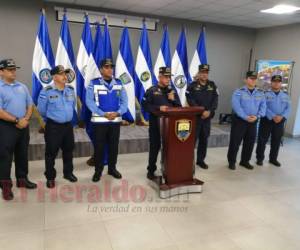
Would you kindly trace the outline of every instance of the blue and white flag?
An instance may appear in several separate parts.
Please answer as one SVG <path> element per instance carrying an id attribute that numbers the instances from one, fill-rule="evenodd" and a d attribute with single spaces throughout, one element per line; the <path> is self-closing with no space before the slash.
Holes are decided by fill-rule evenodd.
<path id="1" fill-rule="evenodd" d="M 32 77 L 32 97 L 35 104 L 37 105 L 38 96 L 42 88 L 48 86 L 46 85 L 52 84 L 52 78 L 50 74 L 50 70 L 54 67 L 54 58 L 52 49 L 49 36 L 48 28 L 44 11 L 42 11 L 40 17 L 39 21 L 39 25 L 35 42 L 35 46 L 33 54 L 32 69 L 33 70 Z"/>
<path id="2" fill-rule="evenodd" d="M 101 77 L 101 74 L 99 68 L 100 61 L 102 60 L 103 56 L 103 41 L 100 24 L 98 22 L 96 28 L 95 41 L 94 46 L 92 51 L 90 53 L 89 58 L 86 69 L 85 76 L 85 85 L 84 83 L 85 89 L 88 86 L 91 80 Z M 85 99 L 85 95 L 84 95 L 82 99 Z"/>
<path id="3" fill-rule="evenodd" d="M 61 65 L 65 68 L 71 69 L 71 74 L 68 75 L 68 85 L 72 86 L 73 87 L 75 92 L 75 96 L 77 96 L 76 74 L 76 66 L 71 37 L 68 25 L 68 22 L 66 13 L 64 13 L 62 24 L 60 32 L 60 35 L 58 43 L 56 57 L 55 61 L 55 65 Z M 77 107 L 76 105 L 74 112 L 73 120 L 73 124 L 74 126 L 77 122 Z"/>
<path id="4" fill-rule="evenodd" d="M 190 66 L 189 70 L 191 79 L 195 79 L 194 78 L 198 72 L 198 66 L 202 64 L 207 64 L 206 44 L 205 33 L 205 28 L 203 28 L 201 32 L 198 40 L 197 47 L 193 56 Z"/>
<path id="5" fill-rule="evenodd" d="M 157 59 L 154 68 L 154 72 L 156 79 L 156 83 L 158 82 L 159 68 L 162 67 L 171 67 L 171 61 L 170 46 L 168 30 L 167 26 L 165 26 L 159 52 L 158 53 Z"/>
<path id="6" fill-rule="evenodd" d="M 119 78 L 122 82 L 126 91 L 128 98 L 128 109 L 126 113 L 122 117 L 122 119 L 131 122 L 135 121 L 135 96 L 134 73 L 134 64 L 131 47 L 130 42 L 128 27 L 124 27 L 121 38 L 119 50 L 116 62 L 115 73 L 116 78 Z"/>
<path id="7" fill-rule="evenodd" d="M 91 30 L 88 16 L 86 14 L 85 17 L 85 21 L 81 38 L 78 52 L 77 57 L 77 69 L 78 67 L 77 76 L 77 83 L 78 95 L 82 103 L 86 102 L 85 101 L 85 79 L 87 71 L 89 58 L 93 50 L 93 43 Z"/>
<path id="8" fill-rule="evenodd" d="M 186 38 L 184 28 L 181 33 L 178 41 L 177 46 L 172 59 L 172 63 L 171 70 L 173 75 L 172 78 L 172 82 L 175 88 L 180 99 L 181 103 L 182 106 L 186 106 L 186 98 L 185 94 L 187 86 L 191 81 L 189 74 L 188 65 L 187 51 Z"/>
<path id="9" fill-rule="evenodd" d="M 148 35 L 145 22 L 144 21 L 141 34 L 139 47 L 138 48 L 135 70 L 136 74 L 135 85 L 135 91 L 136 97 L 140 105 L 146 90 L 151 87 L 153 84 L 154 74 L 153 74 L 151 54 L 149 43 Z M 147 121 L 149 120 L 149 114 L 144 110 L 142 106 L 141 105 L 141 110 L 142 120 Z"/>
<path id="10" fill-rule="evenodd" d="M 108 59 L 106 58 L 113 59 L 111 43 L 110 34 L 108 25 L 107 20 L 108 19 L 104 18 L 104 27 L 103 44 L 103 59 Z"/>

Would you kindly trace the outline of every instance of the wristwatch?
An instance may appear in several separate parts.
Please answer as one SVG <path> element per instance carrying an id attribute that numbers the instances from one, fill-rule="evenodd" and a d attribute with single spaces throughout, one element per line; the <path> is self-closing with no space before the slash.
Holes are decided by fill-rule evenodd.
<path id="1" fill-rule="evenodd" d="M 15 124 L 18 124 L 19 120 L 19 118 L 16 118 L 15 120 Z"/>

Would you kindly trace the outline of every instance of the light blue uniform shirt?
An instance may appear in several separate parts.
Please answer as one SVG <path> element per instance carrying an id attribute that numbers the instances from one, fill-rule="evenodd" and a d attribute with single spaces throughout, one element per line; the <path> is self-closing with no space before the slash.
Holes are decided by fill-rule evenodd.
<path id="1" fill-rule="evenodd" d="M 26 86 L 20 82 L 16 81 L 14 83 L 8 84 L 0 80 L 0 109 L 1 109 L 14 116 L 18 118 L 23 118 L 26 114 L 28 106 L 29 107 L 33 105 L 33 101 Z"/>
<path id="2" fill-rule="evenodd" d="M 247 121 L 247 117 L 253 115 L 259 117 L 257 118 L 264 117 L 266 114 L 266 103 L 265 96 L 263 91 L 256 88 L 254 89 L 252 93 L 249 90 L 246 86 L 243 87 L 234 91 L 232 98 L 232 107 L 235 114 L 241 118 Z"/>
<path id="3" fill-rule="evenodd" d="M 267 107 L 266 115 L 269 120 L 272 120 L 274 116 L 278 115 L 283 117 L 288 120 L 289 113 L 290 115 L 291 107 L 290 98 L 288 94 L 282 91 L 281 91 L 277 94 L 273 93 L 275 92 L 271 90 L 265 92 L 266 101 Z"/>
<path id="4" fill-rule="evenodd" d="M 57 89 L 55 85 L 51 85 L 43 89 L 40 93 L 38 100 L 38 110 L 45 121 L 47 121 L 48 118 L 58 123 L 64 123 L 72 121 L 74 113 L 76 102 L 75 92 L 72 86 L 67 86 L 62 90 Z"/>

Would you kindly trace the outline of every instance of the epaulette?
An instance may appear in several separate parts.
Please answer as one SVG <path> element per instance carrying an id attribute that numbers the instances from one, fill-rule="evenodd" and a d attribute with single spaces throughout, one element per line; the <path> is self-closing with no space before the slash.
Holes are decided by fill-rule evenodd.
<path id="1" fill-rule="evenodd" d="M 71 89 L 74 90 L 74 87 L 70 85 L 66 85 L 66 87 Z"/>
<path id="2" fill-rule="evenodd" d="M 45 89 L 46 91 L 51 90 L 54 88 L 52 86 L 49 86 L 45 87 Z"/>

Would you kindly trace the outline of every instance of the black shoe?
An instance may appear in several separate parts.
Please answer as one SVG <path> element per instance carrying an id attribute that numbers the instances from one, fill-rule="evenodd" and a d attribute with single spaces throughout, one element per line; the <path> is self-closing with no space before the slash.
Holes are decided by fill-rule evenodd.
<path id="1" fill-rule="evenodd" d="M 93 174 L 92 181 L 95 182 L 99 182 L 101 178 L 102 174 L 101 172 L 95 171 L 94 176 Z"/>
<path id="2" fill-rule="evenodd" d="M 208 165 L 203 161 L 201 162 L 197 162 L 196 164 L 200 167 L 204 169 L 208 169 Z"/>
<path id="3" fill-rule="evenodd" d="M 236 167 L 235 163 L 229 163 L 229 164 L 228 168 L 232 170 L 235 170 L 236 168 Z"/>
<path id="4" fill-rule="evenodd" d="M 149 180 L 153 180 L 157 178 L 158 176 L 155 175 L 154 172 L 149 172 L 147 173 L 147 177 Z"/>
<path id="5" fill-rule="evenodd" d="M 121 173 L 115 169 L 114 170 L 108 171 L 108 175 L 110 175 L 117 179 L 121 179 L 122 177 Z"/>
<path id="6" fill-rule="evenodd" d="M 263 161 L 261 160 L 257 160 L 256 164 L 259 166 L 263 166 Z"/>
<path id="7" fill-rule="evenodd" d="M 255 168 L 248 162 L 240 162 L 240 166 L 242 166 L 250 170 L 253 170 Z"/>
<path id="8" fill-rule="evenodd" d="M 46 184 L 47 188 L 51 189 L 55 187 L 55 180 L 47 180 Z"/>
<path id="9" fill-rule="evenodd" d="M 270 160 L 269 163 L 277 167 L 280 167 L 281 165 L 281 163 L 276 160 Z"/>
<path id="10" fill-rule="evenodd" d="M 17 179 L 17 187 L 20 188 L 32 189 L 36 189 L 37 188 L 37 184 L 34 183 L 28 180 L 28 178 L 23 178 L 25 179 Z"/>
<path id="11" fill-rule="evenodd" d="M 92 167 L 95 166 L 95 160 L 93 156 L 91 156 L 87 161 L 86 163 L 87 165 Z"/>
<path id="12" fill-rule="evenodd" d="M 9 201 L 14 199 L 14 196 L 11 188 L 7 187 L 5 188 L 3 188 L 2 191 L 2 196 L 4 200 Z"/>
<path id="13" fill-rule="evenodd" d="M 71 181 L 69 182 L 77 182 L 78 180 L 76 176 L 72 173 L 73 174 L 67 175 L 66 176 L 65 174 L 64 179 Z"/>

